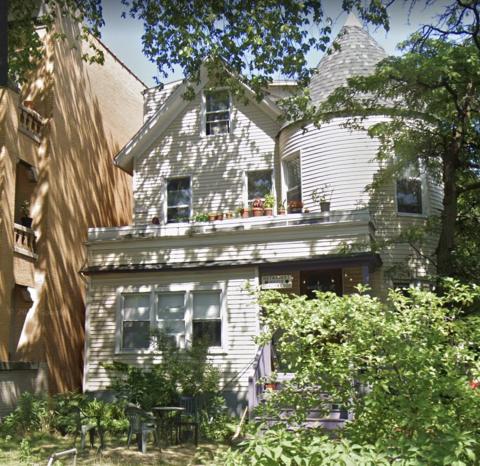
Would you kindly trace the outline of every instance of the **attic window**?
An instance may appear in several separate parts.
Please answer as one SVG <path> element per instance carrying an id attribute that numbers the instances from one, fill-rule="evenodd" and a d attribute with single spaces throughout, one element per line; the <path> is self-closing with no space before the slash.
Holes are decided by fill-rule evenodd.
<path id="1" fill-rule="evenodd" d="M 206 110 L 205 114 L 206 118 L 206 135 L 212 135 L 228 133 L 230 132 L 230 96 L 228 90 L 222 90 L 218 91 L 210 91 L 205 93 Z"/>

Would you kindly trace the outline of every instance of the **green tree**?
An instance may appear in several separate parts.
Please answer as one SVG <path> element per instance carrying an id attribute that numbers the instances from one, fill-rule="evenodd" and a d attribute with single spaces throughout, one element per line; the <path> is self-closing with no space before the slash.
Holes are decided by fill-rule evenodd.
<path id="1" fill-rule="evenodd" d="M 310 300 L 305 297 L 274 292 L 261 293 L 259 302 L 263 310 L 263 322 L 267 329 L 259 340 L 268 343 L 277 332 L 279 354 L 293 378 L 277 392 L 273 392 L 267 404 L 270 415 L 280 414 L 285 406 L 295 407 L 300 420 L 312 407 L 323 407 L 328 411 L 330 403 L 340 404 L 354 413 L 354 417 L 338 435 L 358 445 L 376 445 L 391 457 L 414 458 L 419 462 L 410 464 L 451 464 L 460 459 L 473 465 L 480 452 L 480 421 L 477 415 L 480 404 L 480 395 L 468 383 L 480 376 L 478 316 L 465 318 L 464 311 L 480 297 L 480 287 L 463 285 L 447 279 L 443 296 L 413 288 L 409 292 L 391 291 L 386 304 L 366 294 L 356 294 L 340 297 L 332 293 L 318 293 L 317 298 Z"/>
<path id="2" fill-rule="evenodd" d="M 35 69 L 39 60 L 43 59 L 44 47 L 43 41 L 37 30 L 40 26 L 44 27 L 58 39 L 66 38 L 62 32 L 55 30 L 55 22 L 58 17 L 68 17 L 82 25 L 78 39 L 86 40 L 90 45 L 92 53 L 83 57 L 87 60 L 103 63 L 103 53 L 96 47 L 92 37 L 100 37 L 100 28 L 104 23 L 102 15 L 101 0 L 90 0 L 86 1 L 68 0 L 1 0 L 7 3 L 8 9 L 8 76 L 11 81 L 21 84 L 27 79 L 28 72 Z M 7 31 L 1 31 L 1 35 Z"/>
<path id="3" fill-rule="evenodd" d="M 438 246 L 436 252 L 436 263 L 439 275 L 449 275 L 458 271 L 456 241 L 458 234 L 457 219 L 462 197 L 471 191 L 480 188 L 479 168 L 480 162 L 478 149 L 480 141 L 480 52 L 470 39 L 460 44 L 439 39 L 426 39 L 420 48 L 416 48 L 418 37 L 416 34 L 411 40 L 403 45 L 405 52 L 401 57 L 389 57 L 380 63 L 375 74 L 367 77 L 356 77 L 349 80 L 348 87 L 338 88 L 313 116 L 318 123 L 339 115 L 353 115 L 352 126 L 361 125 L 361 120 L 371 115 L 385 115 L 387 119 L 368 128 L 369 135 L 380 140 L 378 159 L 389 161 L 391 169 L 384 172 L 389 176 L 420 160 L 427 171 L 443 183 L 443 208 Z"/>

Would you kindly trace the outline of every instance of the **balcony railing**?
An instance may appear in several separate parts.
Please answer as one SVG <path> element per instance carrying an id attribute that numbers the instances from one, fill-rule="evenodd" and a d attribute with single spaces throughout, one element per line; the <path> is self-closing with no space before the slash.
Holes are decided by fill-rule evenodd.
<path id="1" fill-rule="evenodd" d="M 364 223 L 371 224 L 374 230 L 375 225 L 368 211 L 364 210 L 356 210 L 354 211 L 337 211 L 282 215 L 267 217 L 267 216 L 244 218 L 237 218 L 221 221 L 205 222 L 173 223 L 165 225 L 140 225 L 124 227 L 104 228 L 97 228 L 89 229 L 88 240 L 92 241 L 115 240 L 132 238 L 163 237 L 188 237 L 199 234 L 209 234 L 263 230 L 271 228 L 300 227 L 306 225 L 322 224 L 326 225 L 339 224 Z"/>
<path id="2" fill-rule="evenodd" d="M 43 132 L 43 128 L 45 124 L 46 120 L 36 111 L 22 105 L 19 105 L 19 130 L 23 133 L 30 137 L 37 142 L 40 143 Z"/>
<path id="3" fill-rule="evenodd" d="M 31 229 L 21 225 L 14 223 L 14 248 L 15 252 L 25 255 L 32 258 L 37 259 L 36 242 L 35 232 Z"/>

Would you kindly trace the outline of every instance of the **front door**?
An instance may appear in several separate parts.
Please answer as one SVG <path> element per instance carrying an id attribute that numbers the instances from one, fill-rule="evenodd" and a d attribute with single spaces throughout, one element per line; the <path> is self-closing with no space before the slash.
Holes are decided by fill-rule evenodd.
<path id="1" fill-rule="evenodd" d="M 342 277 L 342 269 L 331 269 L 327 270 L 318 270 L 304 271 L 300 272 L 300 293 L 307 296 L 310 300 L 315 297 L 315 291 L 331 291 L 340 296 L 343 294 Z"/>

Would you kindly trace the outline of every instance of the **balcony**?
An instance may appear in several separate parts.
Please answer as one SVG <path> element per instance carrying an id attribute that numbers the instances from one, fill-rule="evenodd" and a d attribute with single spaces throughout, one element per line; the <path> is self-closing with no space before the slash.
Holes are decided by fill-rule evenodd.
<path id="1" fill-rule="evenodd" d="M 370 224 L 374 231 L 375 227 L 368 210 L 356 210 L 352 211 L 336 211 L 312 213 L 308 213 L 242 218 L 204 222 L 194 222 L 172 223 L 164 225 L 152 225 L 154 224 L 111 228 L 97 228 L 89 229 L 88 242 L 107 241 L 154 238 L 189 237 L 200 235 L 210 235 L 226 233 L 237 233 L 269 229 L 282 229 L 290 227 L 297 227 L 320 224 L 328 225 L 355 224 Z"/>
<path id="2" fill-rule="evenodd" d="M 19 105 L 19 131 L 28 136 L 36 142 L 40 144 L 41 140 L 44 126 L 46 122 L 46 119 L 42 118 L 40 114 L 34 110 L 23 105 Z"/>
<path id="3" fill-rule="evenodd" d="M 38 258 L 36 247 L 36 239 L 35 234 L 33 230 L 22 225 L 15 223 L 14 226 L 14 251 L 19 254 L 26 256 L 35 260 Z"/>

